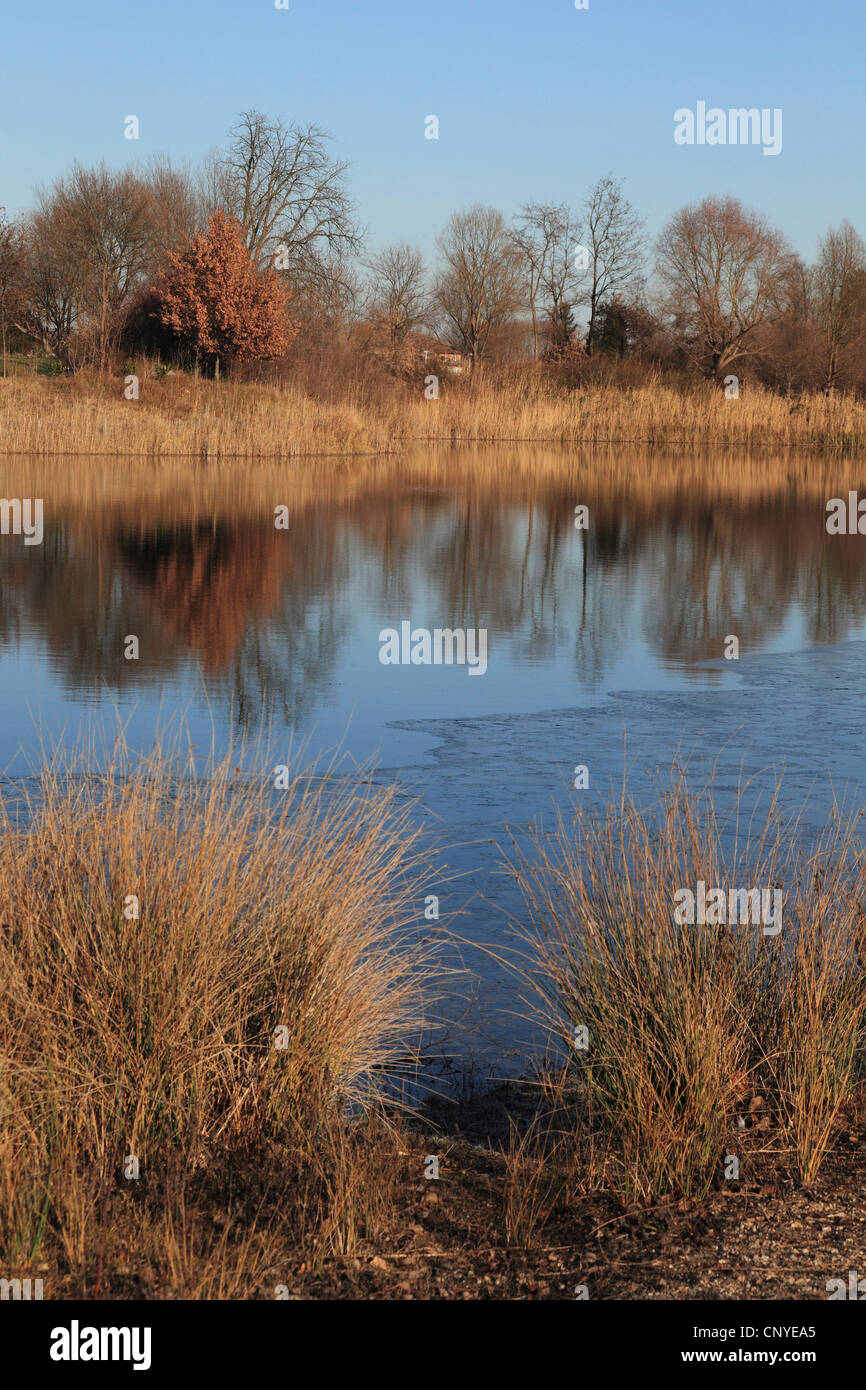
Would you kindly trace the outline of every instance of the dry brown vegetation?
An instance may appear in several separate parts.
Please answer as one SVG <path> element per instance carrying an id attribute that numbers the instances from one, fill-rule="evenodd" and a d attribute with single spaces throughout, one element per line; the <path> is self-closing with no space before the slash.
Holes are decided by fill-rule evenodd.
<path id="1" fill-rule="evenodd" d="M 762 812 L 742 787 L 730 812 L 720 815 L 711 787 L 693 794 L 677 768 L 648 811 L 625 796 L 599 818 L 578 811 L 573 825 L 561 820 L 555 834 L 538 832 L 530 855 L 518 855 L 512 867 L 525 896 L 529 918 L 525 970 L 534 997 L 570 1062 L 563 1077 L 579 1090 L 578 1124 L 565 1141 L 591 1182 L 619 1193 L 624 1202 L 656 1200 L 667 1192 L 701 1199 L 718 1180 L 726 1155 L 739 1155 L 738 1122 L 756 1096 L 778 1135 L 776 1158 L 807 1185 L 815 1181 L 844 1109 L 854 1100 L 866 1026 L 866 923 L 859 894 L 865 868 L 859 818 L 835 808 L 816 844 L 807 841 L 777 792 Z M 761 924 L 679 925 L 673 909 L 680 889 L 694 890 L 698 882 L 728 890 L 779 889 L 784 917 L 765 934 Z M 588 1032 L 576 1046 L 577 1029 Z"/>
<path id="2" fill-rule="evenodd" d="M 50 759 L 31 792 L 6 801 L 0 844 L 0 975 L 5 1003 L 0 1035 L 0 1256 L 5 1272 L 47 1274 L 50 1297 L 569 1297 L 586 1280 L 596 1296 L 686 1296 L 720 1290 L 820 1298 L 849 1241 L 827 1225 L 816 1244 L 810 1222 L 853 1220 L 865 1151 L 858 1065 L 864 1020 L 862 858 L 856 823 L 834 813 L 819 844 L 805 848 L 775 802 L 764 815 L 719 823 L 710 790 L 696 796 L 676 774 L 651 813 L 624 801 L 599 822 L 580 818 L 515 863 L 531 915 L 527 968 L 540 992 L 533 997 L 568 1050 L 575 1021 L 589 1024 L 590 1052 L 547 1067 L 537 1082 L 417 1116 L 396 1111 L 390 1078 L 405 1077 L 430 1010 L 433 949 L 419 940 L 418 917 L 432 861 L 420 849 L 411 807 L 360 778 L 293 776 L 289 791 L 274 796 L 271 778 L 241 776 L 236 760 L 196 770 L 193 751 L 172 747 L 135 760 L 120 743 L 109 758 Z M 787 883 L 784 933 L 773 940 L 754 930 L 676 928 L 670 916 L 674 890 L 701 877 L 708 883 Z M 761 1219 L 740 1230 L 732 1198 Z M 423 1178 L 428 1153 L 441 1160 L 440 1182 Z M 678 1269 L 685 1240 L 696 1260 L 687 1276 Z M 728 1153 L 743 1163 L 738 1180 L 723 1174 Z M 141 1163 L 137 1180 L 124 1175 L 130 1154 Z"/>
<path id="3" fill-rule="evenodd" d="M 240 1271 L 251 1289 L 262 1234 L 254 1207 L 269 1200 L 280 1207 L 285 1228 L 317 1258 L 351 1247 L 361 1226 L 373 1231 L 381 1198 L 369 1168 L 384 1141 L 375 1124 L 383 1091 L 412 1063 L 411 1048 L 425 1020 L 431 956 L 416 932 L 425 872 L 408 806 L 358 775 L 291 775 L 288 790 L 274 792 L 273 757 L 258 749 L 253 775 L 243 775 L 234 757 L 196 770 L 192 751 L 156 748 L 148 758 L 134 759 L 120 743 L 106 760 L 50 758 L 27 799 L 6 801 L 0 840 L 0 979 L 5 1000 L 0 1039 L 0 1258 L 11 1269 L 53 1254 L 78 1293 L 98 1291 L 103 1269 L 127 1263 L 134 1245 L 153 1246 L 160 1280 L 177 1296 L 237 1296 Z M 190 1213 L 191 1188 L 247 1165 L 259 1174 L 246 1192 L 242 1240 L 231 1258 L 218 1248 L 205 1285 L 191 1283 L 201 1213 Z M 139 1176 L 126 1171 L 134 1155 Z"/>
<path id="4" fill-rule="evenodd" d="M 848 456 L 866 447 L 866 403 L 853 396 L 817 394 L 786 398 L 752 386 L 733 401 L 705 382 L 682 389 L 660 383 L 637 386 L 591 385 L 572 390 L 552 382 L 542 369 L 526 368 L 446 385 L 439 400 L 426 400 L 420 385 L 365 383 L 363 377 L 315 396 L 297 389 L 238 382 L 215 383 L 177 373 L 161 379 L 143 376 L 138 401 L 125 400 L 123 380 L 81 373 L 71 379 L 51 380 L 19 376 L 0 381 L 0 453 L 113 455 L 208 459 L 286 459 L 312 455 L 377 454 L 404 451 L 423 442 L 448 445 L 522 441 L 553 445 L 642 445 L 660 449 L 732 449 Z"/>

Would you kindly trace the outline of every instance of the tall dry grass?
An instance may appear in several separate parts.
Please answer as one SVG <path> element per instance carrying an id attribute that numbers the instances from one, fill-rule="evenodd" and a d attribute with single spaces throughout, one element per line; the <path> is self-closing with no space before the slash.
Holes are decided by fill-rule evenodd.
<path id="1" fill-rule="evenodd" d="M 0 381 L 0 453 L 121 455 L 159 457 L 286 459 L 309 455 L 377 454 L 401 451 L 420 441 L 451 445 L 499 442 L 530 442 L 561 445 L 642 445 L 665 449 L 720 448 L 794 451 L 846 457 L 866 447 L 866 403 L 852 396 L 804 395 L 792 400 L 752 386 L 733 401 L 703 382 L 680 388 L 652 379 L 639 388 L 596 383 L 569 390 L 531 366 L 444 384 L 439 400 L 426 400 L 423 387 L 395 381 L 389 390 L 355 376 L 316 398 L 295 385 L 285 388 L 255 383 L 203 381 L 179 373 L 160 379 L 143 376 L 138 401 L 124 399 L 124 378 L 103 378 L 82 374 L 66 381 L 15 377 Z"/>
<path id="2" fill-rule="evenodd" d="M 701 1198 L 722 1172 L 724 1154 L 737 1151 L 736 1116 L 750 1096 L 759 1095 L 789 1143 L 795 1169 L 806 1183 L 816 1178 L 842 1108 L 851 1097 L 866 1021 L 864 968 L 863 857 L 856 820 L 834 811 L 817 842 L 807 845 L 775 795 L 763 813 L 746 808 L 744 788 L 730 816 L 718 814 L 711 788 L 694 793 L 678 771 L 647 810 L 625 796 L 600 817 L 578 811 L 571 826 L 562 820 L 551 838 L 538 833 L 531 851 L 516 853 L 510 862 L 529 911 L 525 973 L 535 1002 L 570 1061 L 569 1078 L 583 1087 L 592 1147 L 603 1155 L 596 1165 L 603 1181 L 629 1200 L 657 1197 L 670 1191 Z M 783 927 L 779 936 L 765 935 L 761 925 L 677 925 L 674 894 L 699 882 L 726 889 L 783 887 Z"/>
<path id="3" fill-rule="evenodd" d="M 49 1255 L 65 1270 L 69 1290 L 93 1296 L 131 1257 L 158 1270 L 162 1288 L 177 1297 L 247 1297 L 276 1285 L 286 1233 L 315 1261 L 349 1254 L 394 1229 L 402 1145 L 381 1104 L 407 1065 L 429 1015 L 435 959 L 417 931 L 429 870 L 410 805 L 357 774 L 317 777 L 295 768 L 287 791 L 274 791 L 273 758 L 256 755 L 259 777 L 234 758 L 198 770 L 175 745 L 134 758 L 120 742 L 109 756 L 51 757 L 32 784 L 4 797 L 0 816 L 0 1263 L 18 1269 Z M 605 1186 L 627 1201 L 676 1192 L 699 1198 L 720 1178 L 725 1154 L 743 1152 L 737 1120 L 757 1093 L 774 1125 L 773 1145 L 806 1184 L 816 1179 L 855 1086 L 866 1026 L 864 860 L 858 821 L 836 809 L 815 841 L 786 814 L 779 792 L 763 810 L 742 793 L 733 811 L 721 816 L 711 787 L 695 793 L 677 769 L 648 809 L 624 797 L 600 816 L 578 815 L 511 861 L 528 908 L 526 980 L 568 1060 L 548 1098 L 558 1126 L 513 1127 L 504 1165 L 502 1212 L 507 1243 L 531 1250 L 554 1209 L 588 1186 Z M 675 893 L 698 882 L 726 888 L 783 887 L 783 931 L 766 937 L 759 926 L 681 927 L 674 919 Z M 565 1115 L 579 1116 L 565 1146 L 558 1127 Z M 579 1027 L 588 1028 L 588 1051 L 572 1046 Z M 137 1180 L 124 1171 L 130 1154 L 140 1163 Z"/>
<path id="4" fill-rule="evenodd" d="M 374 1212 L 376 1182 L 365 1178 L 359 1195 L 357 1117 L 374 1114 L 390 1079 L 405 1065 L 426 1016 L 432 962 L 414 927 L 427 870 L 409 808 L 391 791 L 335 769 L 324 779 L 294 769 L 288 791 L 274 791 L 270 760 L 256 778 L 229 758 L 198 776 L 174 746 L 136 759 L 119 743 L 109 759 L 52 757 L 23 801 L 7 801 L 0 812 L 0 1126 L 0 1258 L 9 1265 L 35 1259 L 47 1242 L 63 1251 L 65 1265 L 79 1281 L 93 1280 L 118 1194 L 161 1188 L 174 1196 L 163 1209 L 162 1253 L 175 1251 L 166 1276 L 182 1294 L 187 1287 L 194 1231 L 184 1224 L 184 1196 L 192 1175 L 225 1168 L 232 1155 L 256 1151 L 266 1170 L 275 1145 L 284 1220 L 300 1238 L 345 1250 L 365 1212 Z M 123 1173 L 129 1154 L 141 1165 L 138 1182 Z M 307 1179 L 286 1188 L 288 1166 Z M 258 1239 L 254 1219 L 245 1226 L 244 1241 Z"/>

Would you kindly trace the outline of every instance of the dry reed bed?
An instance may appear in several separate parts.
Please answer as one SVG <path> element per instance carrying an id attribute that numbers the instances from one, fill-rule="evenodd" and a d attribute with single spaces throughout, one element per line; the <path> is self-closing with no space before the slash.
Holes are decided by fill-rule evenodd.
<path id="1" fill-rule="evenodd" d="M 312 454 L 386 453 L 390 446 L 386 424 L 349 402 L 334 404 L 320 403 L 298 391 L 286 392 L 260 385 L 219 384 L 188 378 L 143 381 L 141 398 L 136 402 L 124 400 L 122 379 L 46 382 L 15 378 L 3 382 L 0 391 L 0 453 L 130 455 L 160 458 L 290 458 Z"/>
<path id="2" fill-rule="evenodd" d="M 373 1114 L 386 1077 L 399 1070 L 424 1024 L 432 962 L 416 931 L 426 872 L 409 809 L 392 790 L 374 788 L 360 776 L 293 774 L 287 791 L 275 792 L 269 758 L 257 777 L 241 776 L 232 758 L 195 777 L 185 756 L 161 749 L 135 760 L 120 745 L 98 773 L 92 756 L 72 764 L 54 757 L 41 772 L 22 821 L 20 802 L 4 805 L 0 837 L 0 986 L 5 1001 L 0 1026 L 0 1260 L 9 1267 L 35 1259 L 46 1243 L 62 1248 L 66 1268 L 80 1280 L 103 1259 L 107 1208 L 115 1195 L 173 1182 L 164 1220 L 181 1222 L 187 1187 L 197 1169 L 225 1165 L 237 1152 L 281 1147 L 280 1182 L 297 1184 L 282 1197 L 298 1239 L 340 1249 L 355 1217 L 346 1112 Z M 138 1180 L 123 1174 L 129 1155 L 140 1163 Z M 178 1245 L 165 1229 L 160 1257 Z"/>
<path id="3" fill-rule="evenodd" d="M 741 792 L 732 810 L 722 818 L 710 788 L 694 794 L 677 770 L 648 810 L 625 797 L 600 817 L 577 812 L 573 825 L 561 820 L 554 835 L 536 834 L 531 850 L 516 853 L 510 866 L 524 894 L 530 925 L 521 931 L 530 1006 L 543 1014 L 569 1061 L 558 1079 L 561 1094 L 576 1082 L 582 1095 L 580 1127 L 562 1135 L 567 1161 L 578 1168 L 580 1180 L 619 1192 L 625 1201 L 654 1199 L 671 1192 L 699 1198 L 723 1180 L 726 1155 L 742 1155 L 747 1136 L 736 1127 L 750 1097 L 759 1096 L 776 1129 L 775 1153 L 807 1185 L 816 1179 L 845 1107 L 853 1103 L 866 1035 L 866 913 L 863 906 L 864 856 L 857 817 L 834 810 L 817 841 L 806 842 L 775 794 L 763 812 Z M 765 935 L 762 925 L 677 925 L 674 914 L 677 891 L 699 883 L 724 889 L 783 888 L 782 931 Z M 588 1047 L 575 1048 L 576 1031 L 588 1028 Z"/>
<path id="4" fill-rule="evenodd" d="M 0 382 L 0 453 L 122 455 L 162 457 L 286 459 L 318 454 L 351 455 L 400 451 L 419 441 L 454 444 L 525 441 L 549 444 L 627 444 L 679 449 L 707 447 L 799 451 L 845 457 L 866 448 L 866 404 L 852 397 L 804 396 L 792 401 L 753 387 L 733 401 L 706 384 L 682 391 L 658 383 L 636 388 L 595 385 L 567 391 L 533 371 L 495 381 L 490 377 L 445 388 L 439 401 L 426 401 L 421 390 L 397 387 L 391 392 L 347 386 L 345 399 L 316 401 L 295 387 L 284 390 L 258 384 L 214 383 L 179 375 L 159 380 L 144 378 L 138 402 L 123 399 L 123 379 L 74 378 L 68 382 L 16 377 Z"/>

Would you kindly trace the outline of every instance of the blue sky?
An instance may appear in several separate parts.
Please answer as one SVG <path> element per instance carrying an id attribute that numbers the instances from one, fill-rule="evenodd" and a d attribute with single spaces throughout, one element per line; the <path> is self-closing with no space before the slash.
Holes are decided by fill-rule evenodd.
<path id="1" fill-rule="evenodd" d="M 134 3 L 45 0 L 6 7 L 0 35 L 0 80 L 5 116 L 0 137 L 0 203 L 15 213 L 27 207 L 34 189 L 79 159 L 120 165 L 159 150 L 193 162 L 222 141 L 238 111 L 253 106 L 288 119 L 316 122 L 333 132 L 335 153 L 351 162 L 350 184 L 373 247 L 405 238 L 427 251 L 452 210 L 479 200 L 512 214 L 528 199 L 580 202 L 588 185 L 606 171 L 621 176 L 652 237 L 675 208 L 711 192 L 731 193 L 765 212 L 808 258 L 825 227 L 847 215 L 866 236 L 864 165 L 866 20 L 861 0 L 837 0 L 831 5 L 794 0 L 731 0 L 720 6 L 689 0 L 592 0 L 584 12 L 570 0 L 294 0 L 285 12 L 267 0 L 139 0 Z M 673 142 L 673 112 L 701 100 L 716 105 L 783 108 L 783 153 L 767 158 L 758 147 L 680 147 Z M 123 119 L 131 113 L 140 118 L 140 141 L 124 140 Z M 440 140 L 424 139 L 424 118 L 439 116 Z"/>

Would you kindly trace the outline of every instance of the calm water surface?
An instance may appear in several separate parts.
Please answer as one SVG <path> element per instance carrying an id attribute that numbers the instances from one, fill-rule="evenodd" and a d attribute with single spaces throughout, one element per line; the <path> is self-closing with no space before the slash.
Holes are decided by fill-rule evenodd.
<path id="1" fill-rule="evenodd" d="M 519 828 L 567 803 L 572 768 L 590 767 L 589 803 L 601 806 L 622 775 L 624 739 L 632 784 L 678 755 L 714 765 L 722 797 L 740 777 L 785 768 L 786 794 L 822 815 L 832 778 L 856 800 L 866 782 L 863 681 L 866 626 L 866 538 L 827 537 L 822 497 L 786 492 L 718 503 L 694 485 L 652 497 L 623 488 L 525 485 L 505 501 L 488 487 L 423 485 L 391 476 L 388 484 L 291 502 L 289 531 L 275 530 L 270 507 L 157 500 L 150 507 L 45 505 L 45 537 L 41 548 L 4 536 L 0 553 L 0 758 L 14 777 L 44 739 L 110 727 L 118 710 L 135 745 L 147 746 L 155 728 L 182 716 L 204 752 L 214 723 L 221 741 L 268 721 L 279 736 L 306 743 L 311 755 L 341 745 L 358 760 L 376 759 L 378 779 L 402 779 L 448 848 L 445 858 L 458 877 L 442 894 L 442 913 L 461 911 L 456 927 L 468 943 L 504 940 L 508 915 L 519 907 L 499 866 L 506 825 Z M 504 971 L 468 944 L 462 993 L 471 1003 L 469 1034 L 446 1044 L 455 1053 L 472 1052 L 494 1074 L 521 1064 L 532 1041 Z M 486 628 L 489 637 L 487 674 L 471 678 L 464 666 L 382 666 L 379 633 L 408 619 L 415 628 Z M 590 530 L 573 527 L 576 502 L 590 505 Z M 124 660 L 124 636 L 135 633 L 140 643 L 139 661 Z M 728 634 L 739 637 L 740 661 L 722 659 Z"/>

